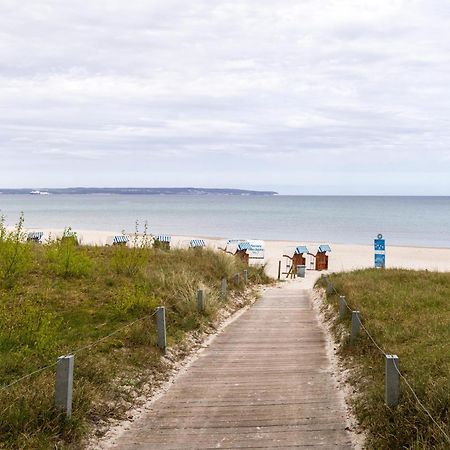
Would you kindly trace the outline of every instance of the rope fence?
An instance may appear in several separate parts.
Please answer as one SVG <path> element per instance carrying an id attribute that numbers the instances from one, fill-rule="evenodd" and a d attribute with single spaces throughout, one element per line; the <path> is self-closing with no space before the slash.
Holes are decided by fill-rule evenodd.
<path id="1" fill-rule="evenodd" d="M 20 377 L 6 385 L 0 387 L 0 392 L 4 392 L 19 383 L 56 366 L 55 399 L 55 406 L 63 412 L 69 418 L 72 412 L 73 371 L 74 367 L 74 356 L 84 351 L 87 351 L 137 323 L 147 319 L 151 319 L 156 315 L 157 335 L 157 346 L 164 354 L 167 346 L 166 325 L 166 318 L 165 307 L 162 306 L 157 308 L 151 314 L 147 314 L 127 323 L 108 334 L 63 356 L 61 356 L 54 362 Z M 248 271 L 244 270 L 242 274 L 237 273 L 232 277 L 236 287 L 242 284 L 247 285 L 248 281 Z M 205 309 L 205 305 L 206 301 L 203 289 L 198 289 L 197 294 L 197 312 L 202 313 Z M 227 278 L 222 278 L 219 292 L 222 297 L 226 297 L 228 289 L 228 282 Z"/>
<path id="2" fill-rule="evenodd" d="M 152 318 L 156 314 L 155 310 L 150 316 L 148 315 L 143 316 L 115 330 L 111 333 L 89 344 L 79 348 L 69 353 L 69 355 L 75 355 L 85 350 L 92 348 L 116 334 L 117 334 L 125 329 L 130 327 L 136 323 L 143 320 L 147 318 Z M 57 365 L 57 361 L 47 365 L 23 376 L 19 378 L 4 386 L 0 387 L 0 392 L 4 391 L 18 383 L 35 375 L 45 371 L 52 368 Z"/>
<path id="3" fill-rule="evenodd" d="M 394 406 L 398 403 L 399 391 L 399 381 L 400 377 L 404 382 L 421 408 L 427 415 L 440 431 L 448 442 L 450 443 L 450 437 L 446 432 L 432 416 L 428 410 L 421 401 L 411 385 L 406 378 L 401 372 L 398 366 L 398 357 L 388 353 L 378 344 L 369 331 L 364 325 L 361 320 L 359 312 L 352 308 L 347 302 L 345 297 L 339 293 L 328 277 L 325 277 L 327 285 L 327 293 L 335 293 L 344 304 L 347 310 L 357 319 L 359 327 L 363 329 L 370 340 L 377 349 L 386 359 L 386 371 L 385 376 L 386 380 L 385 393 L 385 399 L 388 406 Z M 392 377 L 392 373 L 390 373 L 390 368 L 394 369 L 397 376 L 397 380 Z"/>
<path id="4" fill-rule="evenodd" d="M 157 312 L 157 310 L 155 310 L 150 316 L 146 315 L 139 318 L 131 322 L 130 322 L 107 335 L 90 344 L 87 345 L 79 348 L 70 353 L 70 354 L 75 355 L 85 350 L 87 350 L 98 345 L 99 344 L 104 341 L 126 329 L 137 323 L 142 321 L 147 318 L 149 319 L 155 316 Z"/>

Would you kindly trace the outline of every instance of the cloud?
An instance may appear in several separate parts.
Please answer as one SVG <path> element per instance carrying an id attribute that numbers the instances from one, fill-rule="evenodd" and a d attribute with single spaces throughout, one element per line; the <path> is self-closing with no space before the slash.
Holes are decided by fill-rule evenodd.
<path id="1" fill-rule="evenodd" d="M 450 13 L 444 1 L 330 1 L 261 0 L 184 2 L 180 1 L 99 1 L 80 7 L 79 3 L 36 0 L 30 4 L 5 0 L 0 7 L 0 145 L 2 186 L 8 187 L 33 183 L 52 186 L 67 182 L 78 185 L 155 185 L 199 184 L 217 186 L 269 186 L 301 192 L 311 183 L 303 174 L 316 172 L 319 166 L 335 184 L 322 181 L 322 191 L 333 184 L 330 192 L 356 190 L 355 179 L 363 190 L 377 193 L 378 185 L 367 180 L 377 179 L 394 192 L 415 193 L 414 189 L 450 194 L 450 181 L 440 180 L 440 174 L 449 173 L 450 123 L 450 43 L 447 29 Z M 436 189 L 423 174 L 437 173 Z"/>

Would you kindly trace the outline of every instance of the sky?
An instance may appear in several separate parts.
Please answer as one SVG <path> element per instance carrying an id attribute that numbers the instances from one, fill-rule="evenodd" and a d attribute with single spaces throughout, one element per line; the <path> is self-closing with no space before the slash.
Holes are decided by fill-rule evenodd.
<path id="1" fill-rule="evenodd" d="M 450 4 L 445 0 L 387 0 L 367 1 L 345 0 L 264 0 L 120 1 L 110 0 L 82 1 L 0 0 L 0 187 L 134 186 L 139 187 L 181 186 L 271 189 L 287 194 L 450 195 Z"/>

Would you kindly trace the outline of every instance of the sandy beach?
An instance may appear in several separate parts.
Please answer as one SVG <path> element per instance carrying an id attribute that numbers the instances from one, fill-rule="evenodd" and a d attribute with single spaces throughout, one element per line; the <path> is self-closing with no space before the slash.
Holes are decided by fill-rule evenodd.
<path id="1" fill-rule="evenodd" d="M 334 272 L 373 267 L 373 245 L 336 244 L 332 242 L 298 242 L 283 240 L 266 240 L 265 245 L 265 257 L 266 271 L 271 277 L 276 277 L 278 270 L 278 262 L 282 260 L 282 268 L 284 272 L 285 264 L 284 254 L 292 254 L 297 245 L 306 245 L 310 251 L 314 253 L 319 245 L 326 243 L 330 245 L 332 250 L 329 256 L 329 271 Z M 386 268 L 395 268 L 418 269 L 434 271 L 450 271 L 450 249 L 439 248 L 390 246 L 387 241 L 386 262 Z M 80 243 L 86 245 L 106 245 L 109 239 L 116 234 L 122 234 L 117 231 L 74 230 L 79 237 Z M 213 249 L 224 248 L 228 239 L 218 237 L 214 238 L 198 236 L 172 236 L 171 247 L 187 248 L 191 239 L 204 239 L 207 246 Z M 44 229 L 44 239 L 50 235 L 57 236 L 63 232 L 59 229 Z M 322 272 L 317 272 L 313 270 L 308 270 L 306 279 L 316 279 Z"/>

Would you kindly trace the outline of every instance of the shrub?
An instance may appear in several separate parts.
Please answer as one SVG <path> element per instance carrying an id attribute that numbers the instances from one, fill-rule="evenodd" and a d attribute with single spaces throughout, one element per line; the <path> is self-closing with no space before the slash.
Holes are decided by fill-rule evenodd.
<path id="1" fill-rule="evenodd" d="M 7 231 L 4 216 L 0 216 L 0 279 L 3 284 L 11 288 L 20 276 L 27 271 L 31 259 L 30 244 L 26 243 L 26 237 L 23 230 L 24 218 L 22 213 L 13 231 Z"/>
<path id="2" fill-rule="evenodd" d="M 55 240 L 50 240 L 46 245 L 46 253 L 51 267 L 56 274 L 65 278 L 86 276 L 90 273 L 92 266 L 90 259 L 84 254 L 83 250 L 79 247 L 76 233 L 73 233 L 70 227 L 65 229 L 62 237 Z"/>

